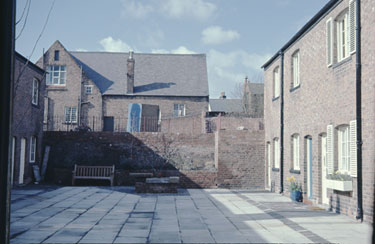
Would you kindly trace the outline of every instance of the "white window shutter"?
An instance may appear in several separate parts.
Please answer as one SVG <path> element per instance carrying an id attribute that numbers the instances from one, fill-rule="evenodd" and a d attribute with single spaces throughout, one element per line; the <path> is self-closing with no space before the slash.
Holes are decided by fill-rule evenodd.
<path id="1" fill-rule="evenodd" d="M 356 50 L 356 0 L 350 0 L 349 5 L 349 27 L 350 31 L 349 32 L 349 49 L 350 53 L 354 53 Z"/>
<path id="2" fill-rule="evenodd" d="M 354 121 L 350 121 L 350 163 L 350 175 L 353 177 L 357 177 L 357 147 L 356 120 L 352 120 Z"/>
<path id="3" fill-rule="evenodd" d="M 334 132 L 333 125 L 328 125 L 327 128 L 327 166 L 328 174 L 332 174 L 334 170 L 333 163 L 334 165 Z"/>
<path id="4" fill-rule="evenodd" d="M 333 39 L 332 23 L 332 18 L 329 18 L 326 23 L 326 48 L 327 66 L 328 66 L 332 65 L 333 55 L 333 47 L 332 43 Z"/>

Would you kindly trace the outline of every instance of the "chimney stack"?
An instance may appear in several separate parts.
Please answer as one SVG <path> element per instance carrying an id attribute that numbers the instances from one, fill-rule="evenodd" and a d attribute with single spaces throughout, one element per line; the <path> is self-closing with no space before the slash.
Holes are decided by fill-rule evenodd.
<path id="1" fill-rule="evenodd" d="M 129 51 L 129 57 L 127 60 L 127 94 L 133 94 L 134 90 L 134 77 L 135 61 L 133 57 L 133 51 Z"/>
<path id="2" fill-rule="evenodd" d="M 226 99 L 226 97 L 225 92 L 221 92 L 221 94 L 219 98 L 222 99 Z"/>

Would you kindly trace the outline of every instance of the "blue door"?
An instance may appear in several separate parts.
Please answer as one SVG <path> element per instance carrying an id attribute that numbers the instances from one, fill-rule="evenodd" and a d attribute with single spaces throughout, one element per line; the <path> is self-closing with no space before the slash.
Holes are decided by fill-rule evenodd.
<path id="1" fill-rule="evenodd" d="M 140 104 L 129 104 L 128 111 L 128 116 L 127 131 L 130 132 L 140 132 L 141 120 L 142 109 L 142 105 Z"/>

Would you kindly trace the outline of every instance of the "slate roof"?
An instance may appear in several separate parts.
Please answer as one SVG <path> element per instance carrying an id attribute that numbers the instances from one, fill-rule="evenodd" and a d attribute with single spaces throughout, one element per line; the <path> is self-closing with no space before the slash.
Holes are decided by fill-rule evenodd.
<path id="1" fill-rule="evenodd" d="M 206 54 L 152 54 L 134 53 L 135 69 L 134 95 L 157 96 L 209 96 L 206 59 Z M 81 65 L 84 72 L 98 87 L 103 95 L 126 95 L 127 75 L 127 60 L 130 53 L 96 52 L 78 52 L 72 51 L 71 54 L 76 60 L 79 65 Z"/>
<path id="2" fill-rule="evenodd" d="M 240 99 L 210 99 L 209 102 L 210 108 L 210 112 L 219 112 L 234 113 L 238 113 L 243 112 L 242 100 Z"/>

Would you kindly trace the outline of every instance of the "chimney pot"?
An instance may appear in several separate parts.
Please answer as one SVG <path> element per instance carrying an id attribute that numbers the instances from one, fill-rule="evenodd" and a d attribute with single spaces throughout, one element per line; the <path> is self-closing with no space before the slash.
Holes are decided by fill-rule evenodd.
<path id="1" fill-rule="evenodd" d="M 226 99 L 226 97 L 225 92 L 221 92 L 221 94 L 219 98 L 222 99 Z"/>

